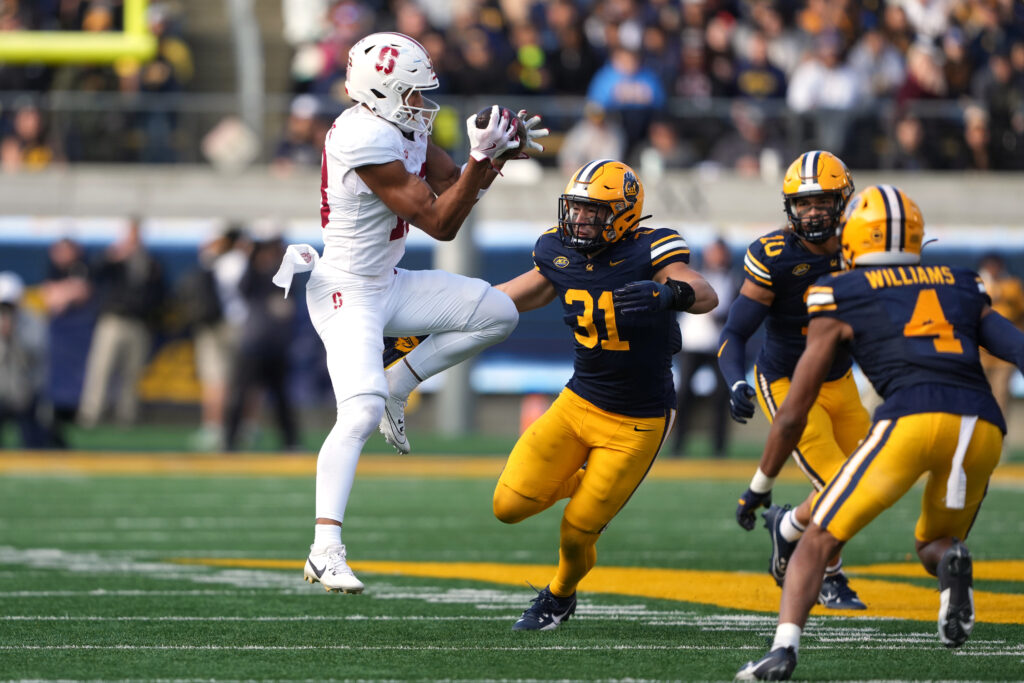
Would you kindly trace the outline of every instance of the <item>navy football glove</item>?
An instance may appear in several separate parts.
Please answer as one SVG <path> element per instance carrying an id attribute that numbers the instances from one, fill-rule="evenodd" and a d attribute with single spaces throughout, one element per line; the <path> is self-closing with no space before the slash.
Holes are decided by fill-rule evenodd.
<path id="1" fill-rule="evenodd" d="M 759 507 L 769 507 L 771 503 L 771 490 L 760 494 L 748 488 L 745 492 L 739 499 L 736 511 L 736 518 L 739 525 L 749 532 L 754 528 L 756 520 L 756 512 Z"/>
<path id="2" fill-rule="evenodd" d="M 738 380 L 730 389 L 730 412 L 733 419 L 738 422 L 745 424 L 749 418 L 752 418 L 754 414 L 754 405 L 752 400 L 755 395 L 754 389 L 744 380 Z"/>
<path id="3" fill-rule="evenodd" d="M 630 282 L 624 286 L 613 291 L 613 306 L 617 314 L 629 314 L 664 311 L 672 307 L 674 300 L 674 290 L 667 285 L 658 283 L 652 280 Z"/>

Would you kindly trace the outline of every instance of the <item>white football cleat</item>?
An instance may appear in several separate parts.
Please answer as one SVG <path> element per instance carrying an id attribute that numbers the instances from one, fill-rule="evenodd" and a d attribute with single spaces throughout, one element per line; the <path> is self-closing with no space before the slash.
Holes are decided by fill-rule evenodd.
<path id="1" fill-rule="evenodd" d="M 312 584 L 320 582 L 327 592 L 361 593 L 365 585 L 356 577 L 346 561 L 346 547 L 342 544 L 328 547 L 324 551 L 316 552 L 312 545 L 304 569 L 304 580 Z"/>
<path id="2" fill-rule="evenodd" d="M 405 426 L 405 401 L 390 396 L 386 399 L 384 412 L 379 425 L 379 431 L 384 435 L 386 442 L 396 448 L 399 453 L 404 454 L 410 453 L 410 445 L 406 435 Z"/>

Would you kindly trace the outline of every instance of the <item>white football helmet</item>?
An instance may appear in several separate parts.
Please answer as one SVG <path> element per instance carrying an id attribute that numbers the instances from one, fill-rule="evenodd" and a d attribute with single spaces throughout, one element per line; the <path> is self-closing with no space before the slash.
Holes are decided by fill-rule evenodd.
<path id="1" fill-rule="evenodd" d="M 345 84 L 346 92 L 351 99 L 366 106 L 377 115 L 395 124 L 403 131 L 429 134 L 440 105 L 423 97 L 423 106 L 411 106 L 405 101 L 409 94 L 415 91 L 430 90 L 438 87 L 438 81 L 429 56 L 422 45 L 405 35 L 391 32 L 373 33 L 360 40 L 350 49 Z"/>

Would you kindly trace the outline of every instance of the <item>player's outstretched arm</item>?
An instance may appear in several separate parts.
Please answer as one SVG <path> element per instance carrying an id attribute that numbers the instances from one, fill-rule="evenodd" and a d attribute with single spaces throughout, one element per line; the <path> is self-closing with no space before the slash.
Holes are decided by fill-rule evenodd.
<path id="1" fill-rule="evenodd" d="M 1006 318 L 987 305 L 981 314 L 979 325 L 979 342 L 987 350 L 994 355 L 1015 365 L 1024 373 L 1024 334 Z"/>
<path id="2" fill-rule="evenodd" d="M 512 279 L 494 286 L 495 288 L 505 293 L 512 299 L 520 313 L 543 307 L 555 299 L 556 293 L 553 284 L 534 268 Z"/>
<path id="3" fill-rule="evenodd" d="M 774 298 L 774 291 L 754 284 L 748 280 L 742 286 L 739 295 L 731 306 L 719 340 L 718 363 L 720 371 L 730 391 L 730 415 L 736 421 L 743 424 L 754 415 L 754 390 L 746 381 L 746 343 L 767 316 Z"/>

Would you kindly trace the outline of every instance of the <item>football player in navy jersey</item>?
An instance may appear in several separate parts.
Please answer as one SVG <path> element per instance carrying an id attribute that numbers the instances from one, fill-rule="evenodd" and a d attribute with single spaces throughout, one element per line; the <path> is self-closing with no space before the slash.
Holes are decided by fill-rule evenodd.
<path id="1" fill-rule="evenodd" d="M 940 596 L 938 631 L 943 644 L 955 648 L 967 641 L 974 623 L 971 556 L 963 542 L 972 527 L 1001 451 L 1005 423 L 979 362 L 979 346 L 1024 369 L 1024 336 L 1011 322 L 992 310 L 982 282 L 976 273 L 961 268 L 919 265 L 925 225 L 917 205 L 895 187 L 879 184 L 863 191 L 852 198 L 839 234 L 847 272 L 821 278 L 808 294 L 809 325 L 807 344 L 794 375 L 788 396 L 775 417 L 759 466 L 769 485 L 798 441 L 818 393 L 840 348 L 849 350 L 883 399 L 867 437 L 813 501 L 812 520 L 791 558 L 783 590 L 778 629 L 770 652 L 758 662 L 749 662 L 736 676 L 744 680 L 788 680 L 795 666 L 800 635 L 817 594 L 825 563 L 842 545 L 910 490 L 922 473 L 928 476 L 914 535 L 917 554 L 926 571 L 938 577 Z"/>
<path id="2" fill-rule="evenodd" d="M 789 167 L 783 180 L 783 200 L 789 226 L 767 234 L 751 243 L 744 260 L 745 281 L 731 308 L 721 336 L 718 357 L 720 370 L 730 391 L 730 407 L 733 418 L 742 423 L 754 415 L 754 389 L 747 384 L 745 370 L 746 343 L 764 320 L 766 329 L 765 340 L 755 363 L 756 396 L 770 422 L 789 391 L 792 374 L 805 344 L 808 319 L 805 301 L 808 289 L 821 275 L 840 270 L 839 242 L 835 230 L 854 188 L 849 170 L 839 158 L 825 150 L 803 153 Z M 870 419 L 860 400 L 847 353 L 837 353 L 793 457 L 818 492 L 867 433 Z M 779 587 L 783 582 L 788 560 L 810 518 L 810 497 L 796 508 L 774 506 L 757 477 L 741 498 L 737 510 L 737 522 L 748 531 L 754 528 L 756 510 L 762 506 L 770 508 L 763 515 L 773 544 L 769 570 Z M 849 586 L 838 555 L 828 565 L 818 602 L 832 609 L 866 609 L 864 604 Z"/>
<path id="3" fill-rule="evenodd" d="M 555 501 L 569 497 L 561 522 L 558 568 L 553 578 L 513 626 L 514 630 L 552 630 L 575 612 L 577 585 L 596 563 L 596 543 L 601 533 L 642 482 L 676 417 L 671 356 L 681 348 L 677 312 L 707 313 L 717 305 L 717 296 L 705 279 L 688 267 L 689 249 L 682 237 L 672 229 L 641 227 L 644 188 L 630 166 L 608 159 L 589 162 L 573 175 L 559 201 L 558 226 L 540 235 L 533 252 L 534 268 L 496 287 L 511 296 L 520 311 L 532 310 L 559 299 L 575 344 L 574 374 L 551 407 L 522 434 L 509 457 L 493 496 L 494 515 L 504 523 L 517 523 L 550 507 Z"/>

